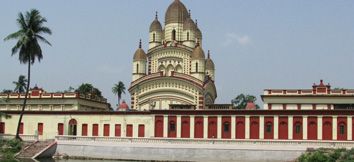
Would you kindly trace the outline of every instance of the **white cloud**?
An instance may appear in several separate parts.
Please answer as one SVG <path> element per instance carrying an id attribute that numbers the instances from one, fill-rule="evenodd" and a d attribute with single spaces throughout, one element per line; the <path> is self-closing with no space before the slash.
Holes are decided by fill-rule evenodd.
<path id="1" fill-rule="evenodd" d="M 221 44 L 224 46 L 229 46 L 233 44 L 237 43 L 237 45 L 244 46 L 249 45 L 251 42 L 251 38 L 247 35 L 241 35 L 234 33 L 227 33 L 225 37 L 225 41 Z"/>

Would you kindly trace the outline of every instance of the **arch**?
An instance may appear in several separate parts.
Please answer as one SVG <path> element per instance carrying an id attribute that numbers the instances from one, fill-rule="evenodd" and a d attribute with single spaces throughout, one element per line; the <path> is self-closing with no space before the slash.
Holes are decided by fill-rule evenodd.
<path id="1" fill-rule="evenodd" d="M 157 34 L 153 33 L 153 42 L 155 42 L 155 39 L 156 35 Z"/>
<path id="2" fill-rule="evenodd" d="M 198 72 L 198 62 L 196 62 L 195 65 L 195 69 L 196 71 L 194 72 Z"/>
<path id="3" fill-rule="evenodd" d="M 69 133 L 68 131 L 69 135 L 71 135 L 76 136 L 77 134 L 77 123 L 76 119 L 70 119 L 69 122 Z"/>
<path id="4" fill-rule="evenodd" d="M 176 40 L 176 31 L 177 30 L 173 29 L 171 35 L 172 33 L 171 38 L 172 40 Z"/>
<path id="5" fill-rule="evenodd" d="M 347 127 L 348 129 L 347 122 L 347 117 L 338 117 L 337 120 L 337 140 L 347 140 Z"/>
<path id="6" fill-rule="evenodd" d="M 293 132 L 292 136 L 293 134 L 293 139 L 295 139 L 299 140 L 303 139 L 303 120 L 301 116 L 295 116 L 293 119 Z"/>
<path id="7" fill-rule="evenodd" d="M 136 67 L 136 72 L 138 75 L 139 71 L 139 64 L 137 62 Z"/>
<path id="8" fill-rule="evenodd" d="M 163 73 L 164 76 L 166 69 L 164 65 L 160 65 L 158 69 L 158 71 Z"/>
<path id="9" fill-rule="evenodd" d="M 171 64 L 167 66 L 166 71 L 166 75 L 171 76 L 171 72 L 174 71 L 175 71 L 175 70 L 172 64 Z"/>
<path id="10" fill-rule="evenodd" d="M 179 64 L 178 64 L 175 69 L 175 71 L 179 73 L 183 73 L 183 69 L 181 65 Z"/>
<path id="11" fill-rule="evenodd" d="M 189 36 L 190 36 L 188 31 L 187 34 L 187 41 L 189 41 Z"/>

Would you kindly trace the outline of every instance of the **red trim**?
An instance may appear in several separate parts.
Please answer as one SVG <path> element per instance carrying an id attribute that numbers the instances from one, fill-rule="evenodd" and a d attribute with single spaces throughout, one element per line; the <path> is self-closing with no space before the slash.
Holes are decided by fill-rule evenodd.
<path id="1" fill-rule="evenodd" d="M 257 116 L 254 116 L 250 117 L 250 139 L 259 139 L 259 117 Z"/>
<path id="2" fill-rule="evenodd" d="M 203 138 L 204 134 L 204 117 L 202 116 L 196 116 L 194 120 L 194 125 L 195 123 L 194 130 L 194 138 Z"/>
<path id="3" fill-rule="evenodd" d="M 245 117 L 243 116 L 237 116 L 236 119 L 236 139 L 245 139 Z"/>
<path id="4" fill-rule="evenodd" d="M 272 117 L 264 117 L 264 139 L 274 139 L 274 118 Z"/>
<path id="5" fill-rule="evenodd" d="M 103 136 L 110 136 L 110 124 L 104 124 Z"/>
<path id="6" fill-rule="evenodd" d="M 222 119 L 222 138 L 229 139 L 231 138 L 231 117 L 229 116 L 223 116 Z"/>
<path id="7" fill-rule="evenodd" d="M 155 116 L 155 137 L 163 137 L 164 125 L 164 117 L 162 116 Z"/>
<path id="8" fill-rule="evenodd" d="M 86 136 L 88 135 L 87 131 L 88 133 L 88 125 L 86 124 L 82 124 L 82 136 Z"/>
<path id="9" fill-rule="evenodd" d="M 347 125 L 347 117 L 338 117 L 337 120 L 337 140 L 347 140 L 347 130 L 348 126 Z M 341 128 L 342 127 L 345 129 L 341 130 Z"/>
<path id="10" fill-rule="evenodd" d="M 332 117 L 323 117 L 322 120 L 322 140 L 330 140 L 334 139 L 332 137 L 333 128 L 332 130 Z"/>
<path id="11" fill-rule="evenodd" d="M 213 116 L 209 116 L 208 119 L 208 138 L 217 138 L 217 117 Z"/>
<path id="12" fill-rule="evenodd" d="M 308 117 L 307 126 L 308 124 L 307 129 L 308 129 L 307 132 L 307 139 L 310 140 L 317 140 L 317 117 L 313 116 L 312 117 Z"/>
<path id="13" fill-rule="evenodd" d="M 181 119 L 181 137 L 184 138 L 189 138 L 190 136 L 190 117 L 188 116 L 182 116 Z"/>
<path id="14" fill-rule="evenodd" d="M 286 116 L 281 116 L 283 117 L 279 117 L 278 128 L 278 138 L 281 139 L 288 139 L 288 117 Z"/>
<path id="15" fill-rule="evenodd" d="M 133 137 L 133 125 L 131 124 L 127 124 L 129 125 L 126 125 L 127 130 L 126 131 L 126 137 Z"/>

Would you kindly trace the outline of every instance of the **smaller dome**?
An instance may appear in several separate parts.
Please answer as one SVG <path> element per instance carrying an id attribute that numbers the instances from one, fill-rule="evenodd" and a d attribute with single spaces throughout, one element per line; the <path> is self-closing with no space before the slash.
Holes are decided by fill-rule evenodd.
<path id="1" fill-rule="evenodd" d="M 203 50 L 198 44 L 197 47 L 196 46 L 192 53 L 191 58 L 192 59 L 205 59 L 205 55 Z"/>
<path id="2" fill-rule="evenodd" d="M 210 70 L 214 70 L 215 68 L 215 66 L 211 58 L 210 57 L 210 52 L 208 49 L 208 58 L 206 60 L 206 66 L 205 64 L 206 69 Z"/>
<path id="3" fill-rule="evenodd" d="M 192 21 L 190 11 L 189 9 L 189 14 L 188 18 L 184 21 L 183 25 L 183 29 L 186 30 L 191 30 L 195 31 L 197 27 L 193 20 Z"/>
<path id="4" fill-rule="evenodd" d="M 154 31 L 161 32 L 162 31 L 162 27 L 161 24 L 158 19 L 157 12 L 156 13 L 155 20 L 152 22 L 150 26 L 150 31 L 149 29 L 150 32 Z"/>
<path id="5" fill-rule="evenodd" d="M 136 51 L 133 58 L 134 61 L 140 61 L 145 60 L 146 62 L 147 56 L 146 58 L 146 53 L 144 51 L 141 47 L 141 41 L 140 39 L 139 46 L 139 47 Z"/>
<path id="6" fill-rule="evenodd" d="M 119 105 L 118 110 L 122 111 L 123 110 L 128 110 L 129 108 L 129 107 L 124 100 L 123 100 L 121 104 Z"/>

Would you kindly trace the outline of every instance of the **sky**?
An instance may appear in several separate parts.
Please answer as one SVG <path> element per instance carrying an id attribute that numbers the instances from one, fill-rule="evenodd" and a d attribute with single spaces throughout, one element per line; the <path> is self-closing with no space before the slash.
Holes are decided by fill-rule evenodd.
<path id="1" fill-rule="evenodd" d="M 260 96 L 264 89 L 299 88 L 311 88 L 312 84 L 322 79 L 333 87 L 348 88 L 354 88 L 354 1 L 346 0 L 333 1 L 329 0 L 298 0 L 294 1 L 286 0 L 181 0 L 191 12 L 193 19 L 198 19 L 198 25 L 203 34 L 203 47 L 204 51 L 210 50 L 216 69 L 216 83 L 218 95 L 216 103 L 230 103 L 231 99 L 242 93 L 254 95 L 259 99 L 257 103 L 261 104 Z M 19 63 L 17 55 L 11 57 L 11 48 L 15 45 L 15 41 L 2 41 L 9 34 L 18 30 L 16 19 L 19 12 L 24 12 L 34 8 L 39 10 L 48 21 L 46 25 L 51 28 L 53 34 L 45 37 L 51 42 L 52 46 L 42 44 L 43 60 L 33 66 L 31 75 L 32 87 L 36 84 L 49 92 L 61 91 L 66 90 L 69 86 L 77 87 L 82 83 L 90 83 L 101 90 L 103 94 L 113 106 L 117 103 L 116 97 L 112 92 L 112 86 L 119 81 L 123 81 L 128 89 L 131 81 L 133 55 L 138 46 L 139 39 L 143 40 L 143 48 L 147 51 L 148 32 L 150 24 L 154 19 L 155 11 L 158 11 L 159 20 L 164 24 L 164 14 L 172 0 L 107 0 L 103 1 L 91 0 L 60 1 L 16 0 L 5 0 L 0 2 L 0 89 L 14 89 L 13 81 L 17 80 L 20 74 L 26 75 L 26 66 Z M 128 90 L 123 98 L 129 102 L 130 96 Z"/>

